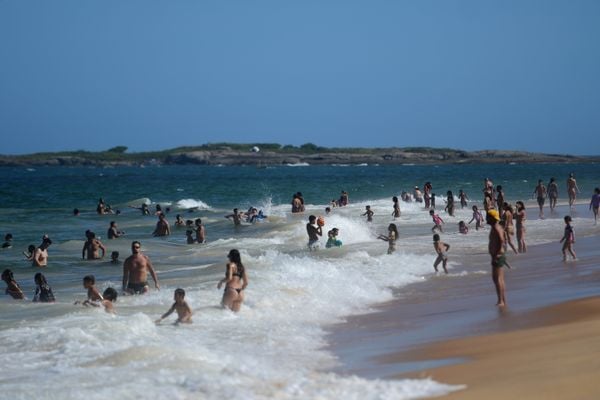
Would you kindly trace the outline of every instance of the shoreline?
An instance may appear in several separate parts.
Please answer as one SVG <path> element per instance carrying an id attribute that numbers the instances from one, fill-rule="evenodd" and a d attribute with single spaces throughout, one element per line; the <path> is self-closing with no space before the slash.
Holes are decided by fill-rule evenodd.
<path id="1" fill-rule="evenodd" d="M 504 357 L 505 347 L 499 346 L 495 354 L 487 343 L 491 340 L 516 344 L 512 351 L 535 360 L 547 349 L 526 345 L 536 343 L 535 336 L 541 332 L 549 338 L 551 348 L 562 348 L 562 341 L 581 339 L 578 335 L 600 326 L 600 299 L 597 284 L 600 279 L 600 272 L 595 271 L 595 261 L 600 259 L 600 250 L 596 244 L 600 236 L 596 234 L 576 240 L 576 249 L 579 259 L 575 262 L 562 263 L 560 246 L 554 243 L 531 246 L 526 254 L 511 256 L 512 270 L 506 271 L 508 308 L 498 308 L 494 306 L 496 299 L 489 269 L 489 257 L 483 254 L 464 257 L 462 264 L 450 273 L 460 275 L 451 279 L 440 276 L 427 282 L 413 284 L 396 291 L 393 301 L 375 306 L 374 313 L 348 317 L 345 322 L 331 326 L 327 337 L 328 347 L 338 359 L 340 364 L 333 372 L 348 375 L 352 374 L 372 379 L 430 378 L 445 384 L 467 384 L 467 389 L 450 394 L 448 398 L 495 398 L 495 391 L 502 392 L 488 382 L 501 376 L 500 382 L 511 377 L 515 382 L 508 386 L 520 387 L 524 394 L 529 379 L 524 377 L 532 374 L 545 363 L 518 362 L 520 374 L 512 376 L 509 356 L 505 363 L 496 365 L 493 360 Z M 577 373 L 565 370 L 570 385 L 578 383 Z M 589 321 L 585 313 L 587 309 L 595 311 Z M 550 326 L 565 326 L 555 333 Z M 574 360 L 582 357 L 575 355 L 577 349 L 572 349 Z M 580 383 L 584 388 L 588 381 Z M 531 385 L 540 385 L 539 380 Z M 478 351 L 470 352 L 471 347 Z"/>

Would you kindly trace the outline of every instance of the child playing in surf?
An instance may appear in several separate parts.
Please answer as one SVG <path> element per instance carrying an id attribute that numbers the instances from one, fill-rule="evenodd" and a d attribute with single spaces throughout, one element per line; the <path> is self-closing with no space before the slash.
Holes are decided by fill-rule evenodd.
<path id="1" fill-rule="evenodd" d="M 158 324 L 176 310 L 178 317 L 174 324 L 175 325 L 182 323 L 191 323 L 192 311 L 188 304 L 184 299 L 185 297 L 185 293 L 184 289 L 179 288 L 174 291 L 174 302 L 170 309 L 157 320 L 155 321 L 157 325 Z"/>
<path id="2" fill-rule="evenodd" d="M 591 199 L 590 206 L 589 206 L 591 211 L 592 209 L 594 216 L 595 224 L 597 224 L 598 213 L 600 206 L 600 188 L 594 188 L 594 193 Z"/>
<path id="3" fill-rule="evenodd" d="M 432 218 L 434 225 L 432 228 L 432 232 L 435 232 L 435 230 L 439 230 L 439 232 L 443 232 L 443 230 L 442 226 L 444 223 L 443 219 L 437 214 L 435 214 L 434 210 L 430 210 L 429 213 Z"/>
<path id="4" fill-rule="evenodd" d="M 1 278 L 7 285 L 5 293 L 10 296 L 14 299 L 25 299 L 25 295 L 18 284 L 14 279 L 13 272 L 9 269 L 5 269 L 2 274 Z"/>
<path id="5" fill-rule="evenodd" d="M 459 229 L 459 233 L 463 234 L 467 234 L 469 229 L 465 222 L 461 220 L 458 225 Z"/>
<path id="6" fill-rule="evenodd" d="M 117 291 L 114 288 L 110 287 L 103 292 L 103 298 L 104 298 L 101 302 L 101 303 L 104 307 L 106 312 L 114 314 L 115 312 L 114 308 L 113 303 L 116 302 L 118 295 Z"/>
<path id="7" fill-rule="evenodd" d="M 339 240 L 338 241 L 337 236 L 339 232 L 338 228 L 334 228 L 329 231 L 328 232 L 328 240 L 326 244 L 326 248 L 337 247 L 341 247 L 343 242 Z"/>
<path id="8" fill-rule="evenodd" d="M 572 258 L 576 261 L 576 255 L 573 249 L 573 244 L 575 243 L 574 232 L 572 225 L 571 227 L 572 218 L 569 216 L 565 216 L 564 219 L 565 224 L 564 233 L 560 243 L 564 243 L 562 247 L 563 261 L 567 261 L 567 250 Z"/>
<path id="9" fill-rule="evenodd" d="M 459 191 L 458 197 L 460 201 L 461 207 L 462 208 L 466 207 L 467 206 L 468 198 L 467 194 L 461 189 Z"/>
<path id="10" fill-rule="evenodd" d="M 476 223 L 476 230 L 478 230 L 484 226 L 482 224 L 483 220 L 483 216 L 476 205 L 473 205 L 472 208 L 473 211 L 472 218 L 469 222 L 469 224 L 473 222 L 475 219 Z"/>
<path id="11" fill-rule="evenodd" d="M 95 285 L 95 277 L 92 275 L 88 275 L 83 278 L 83 285 L 86 290 L 87 288 L 87 299 L 82 302 L 77 301 L 73 304 L 81 304 L 85 306 L 90 306 L 99 307 L 101 302 L 104 300 L 102 296 L 98 290 Z"/>
<path id="12" fill-rule="evenodd" d="M 368 205 L 364 208 L 366 209 L 365 213 L 362 214 L 362 216 L 367 216 L 367 222 L 371 222 L 373 221 L 373 217 L 374 213 L 371 209 L 371 207 L 372 206 Z"/>
<path id="13" fill-rule="evenodd" d="M 397 227 L 394 223 L 388 225 L 388 234 L 387 236 L 382 234 L 378 236 L 378 239 L 383 240 L 388 242 L 388 249 L 387 254 L 392 254 L 396 249 L 396 241 L 398 238 L 398 232 Z"/>
<path id="14" fill-rule="evenodd" d="M 434 249 L 437 253 L 437 257 L 433 265 L 436 272 L 438 272 L 438 266 L 441 262 L 445 273 L 448 274 L 447 265 L 447 254 L 446 254 L 450 247 L 450 245 L 445 243 L 440 240 L 439 234 L 433 234 L 433 243 Z"/>

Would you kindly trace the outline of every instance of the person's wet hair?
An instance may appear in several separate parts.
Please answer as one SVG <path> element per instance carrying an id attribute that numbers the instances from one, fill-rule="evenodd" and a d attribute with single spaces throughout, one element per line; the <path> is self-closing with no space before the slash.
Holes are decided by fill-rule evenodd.
<path id="1" fill-rule="evenodd" d="M 9 269 L 5 269 L 2 273 L 1 278 L 2 280 L 7 282 L 9 281 L 13 281 L 14 279 L 13 272 Z"/>
<path id="2" fill-rule="evenodd" d="M 564 217 L 564 221 L 567 222 L 571 222 L 572 220 L 571 216 L 568 216 L 568 215 Z"/>
<path id="3" fill-rule="evenodd" d="M 106 289 L 105 289 L 103 293 L 103 298 L 112 302 L 114 302 L 117 300 L 118 294 L 118 293 L 114 288 L 110 287 Z"/>
<path id="4" fill-rule="evenodd" d="M 47 281 L 44 275 L 43 274 L 38 272 L 38 273 L 35 274 L 34 278 L 34 282 L 37 284 L 47 284 Z"/>
<path id="5" fill-rule="evenodd" d="M 185 297 L 185 290 L 181 288 L 178 288 L 174 291 L 175 295 L 179 295 L 183 297 Z"/>
<path id="6" fill-rule="evenodd" d="M 85 277 L 84 275 L 83 282 L 86 283 L 91 283 L 92 285 L 95 284 L 95 276 L 93 275 L 86 275 Z"/>
<path id="7" fill-rule="evenodd" d="M 440 238 L 439 234 L 434 234 L 433 237 L 433 241 L 439 241 L 440 239 Z"/>

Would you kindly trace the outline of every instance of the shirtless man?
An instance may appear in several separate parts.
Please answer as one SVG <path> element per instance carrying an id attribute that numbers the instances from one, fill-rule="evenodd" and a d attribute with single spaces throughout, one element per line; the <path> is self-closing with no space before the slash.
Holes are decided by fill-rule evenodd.
<path id="1" fill-rule="evenodd" d="M 319 240 L 319 236 L 322 236 L 322 227 L 316 224 L 316 216 L 310 214 L 309 221 L 306 225 L 307 232 L 308 236 L 308 247 L 310 251 L 317 249 Z"/>
<path id="2" fill-rule="evenodd" d="M 52 242 L 45 234 L 42 241 L 40 246 L 36 248 L 32 258 L 32 265 L 35 267 L 46 267 L 48 259 L 48 248 Z"/>
<path id="3" fill-rule="evenodd" d="M 123 265 L 123 273 L 122 288 L 124 293 L 129 294 L 138 294 L 148 292 L 149 288 L 147 281 L 148 271 L 155 283 L 155 287 L 158 291 L 160 288 L 159 283 L 155 272 L 149 258 L 141 253 L 141 245 L 139 241 L 133 241 L 131 248 L 133 254 L 126 259 Z"/>
<path id="4" fill-rule="evenodd" d="M 99 259 L 104 257 L 106 252 L 106 248 L 96 237 L 94 232 L 87 231 L 86 234 L 87 239 L 83 246 L 82 253 L 82 258 L 86 260 L 86 251 L 87 253 L 87 259 L 90 260 Z M 99 250 L 103 251 L 100 257 Z"/>
<path id="5" fill-rule="evenodd" d="M 569 204 L 570 208 L 572 208 L 576 200 L 576 196 L 579 191 L 575 178 L 573 173 L 569 173 L 569 177 L 567 180 L 567 190 L 569 198 Z"/>
<path id="6" fill-rule="evenodd" d="M 199 218 L 195 220 L 195 225 L 196 241 L 199 243 L 205 243 L 206 239 L 205 228 L 200 218 Z"/>
<path id="7" fill-rule="evenodd" d="M 537 200 L 537 201 L 539 208 L 539 215 L 540 219 L 543 219 L 544 217 L 543 209 L 547 194 L 547 190 L 541 179 L 539 181 L 538 179 L 538 184 L 534 190 L 533 195 Z"/>
<path id="8" fill-rule="evenodd" d="M 504 250 L 505 233 L 499 222 L 500 218 L 498 211 L 491 209 L 486 213 L 486 222 L 492 227 L 489 236 L 489 243 L 488 250 L 491 257 L 492 274 L 498 300 L 496 305 L 502 307 L 506 305 L 505 294 L 505 286 L 503 266 L 507 265 Z"/>
<path id="9" fill-rule="evenodd" d="M 157 221 L 156 227 L 153 233 L 153 236 L 159 236 L 161 237 L 170 235 L 170 226 L 163 213 L 159 213 L 161 214 L 158 214 L 158 223 Z"/>
<path id="10" fill-rule="evenodd" d="M 242 212 L 238 212 L 238 210 L 239 209 L 235 208 L 233 209 L 233 213 L 226 216 L 224 217 L 228 219 L 231 217 L 235 226 L 240 226 L 243 215 L 243 213 Z"/>
<path id="11" fill-rule="evenodd" d="M 110 226 L 107 232 L 107 235 L 108 239 L 114 239 L 124 235 L 126 233 L 125 232 L 118 230 L 117 225 L 115 221 L 110 221 Z"/>

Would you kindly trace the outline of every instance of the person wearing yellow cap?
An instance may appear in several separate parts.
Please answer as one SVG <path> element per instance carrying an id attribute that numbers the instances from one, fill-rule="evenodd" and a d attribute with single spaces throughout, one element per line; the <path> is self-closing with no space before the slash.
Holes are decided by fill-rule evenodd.
<path id="1" fill-rule="evenodd" d="M 498 211 L 494 209 L 487 210 L 486 218 L 486 222 L 492 227 L 489 236 L 489 243 L 488 248 L 491 259 L 493 281 L 495 286 L 498 301 L 496 305 L 501 307 L 506 305 L 505 292 L 505 286 L 503 266 L 506 265 L 508 266 L 504 252 L 504 246 L 505 236 L 503 227 L 499 224 L 500 218 Z"/>

